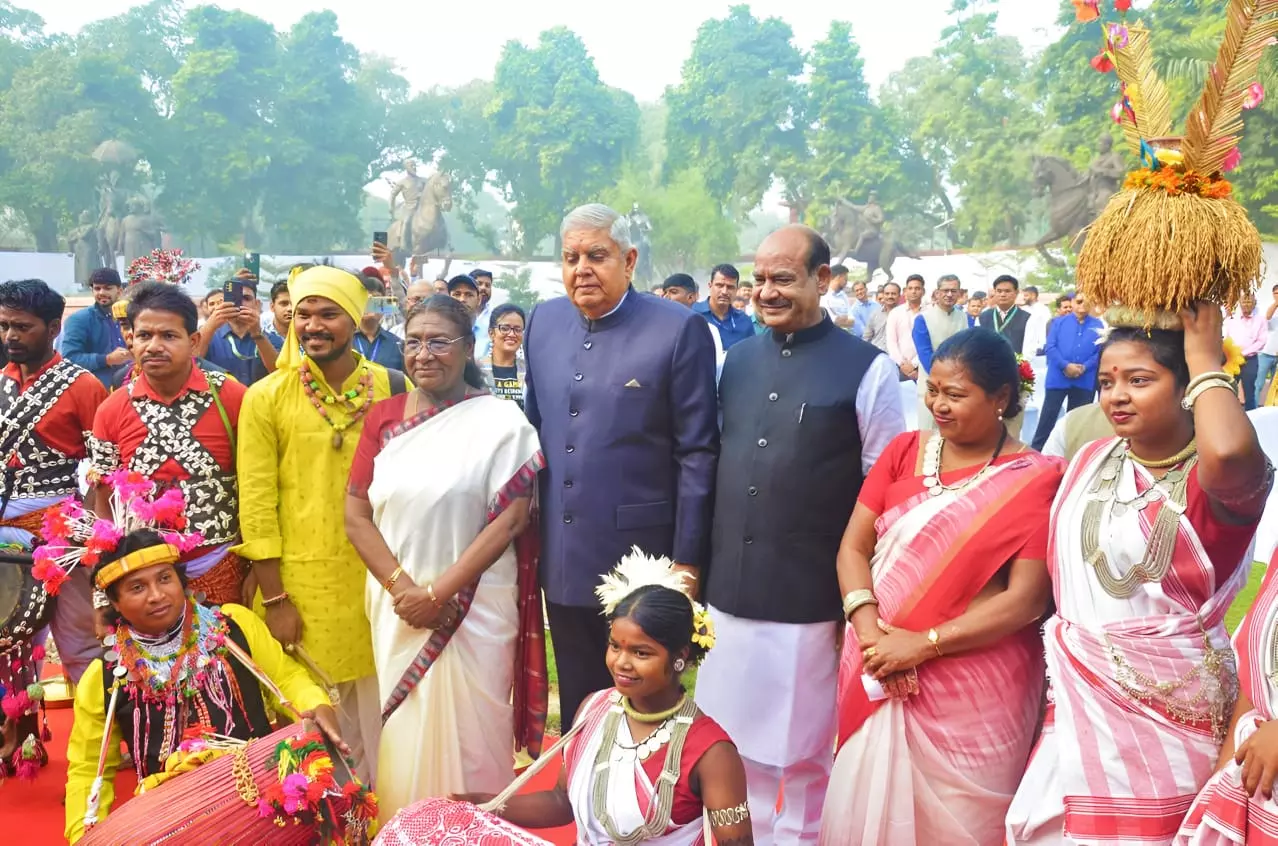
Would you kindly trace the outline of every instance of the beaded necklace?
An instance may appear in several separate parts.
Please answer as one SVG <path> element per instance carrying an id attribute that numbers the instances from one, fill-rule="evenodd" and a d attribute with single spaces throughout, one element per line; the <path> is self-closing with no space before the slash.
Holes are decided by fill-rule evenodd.
<path id="1" fill-rule="evenodd" d="M 235 726 L 234 710 L 236 705 L 247 720 L 241 692 L 226 655 L 227 621 L 218 611 L 200 606 L 188 599 L 182 620 L 173 630 L 158 637 L 149 637 L 136 632 L 123 620 L 104 641 L 109 650 L 104 657 L 105 664 L 115 664 L 127 674 L 126 693 L 134 703 L 132 747 L 139 779 L 149 774 L 145 770 L 149 753 L 152 712 L 163 709 L 163 723 L 158 760 L 162 763 L 176 748 L 187 725 L 193 722 L 205 725 L 216 724 L 209 710 L 210 704 L 226 715 L 225 724 L 218 726 L 219 733 L 230 734 Z"/>
<path id="2" fill-rule="evenodd" d="M 341 449 L 345 430 L 359 422 L 373 404 L 374 383 L 372 370 L 367 360 L 362 358 L 359 365 L 359 387 L 345 391 L 339 396 L 323 393 L 321 384 L 313 375 L 308 361 L 304 359 L 299 369 L 299 376 L 305 394 L 322 419 L 333 429 L 332 445 L 334 449 Z M 346 411 L 350 417 L 347 422 L 337 422 L 331 417 L 328 407 L 334 405 Z M 357 401 L 363 394 L 363 402 L 357 404 Z"/>

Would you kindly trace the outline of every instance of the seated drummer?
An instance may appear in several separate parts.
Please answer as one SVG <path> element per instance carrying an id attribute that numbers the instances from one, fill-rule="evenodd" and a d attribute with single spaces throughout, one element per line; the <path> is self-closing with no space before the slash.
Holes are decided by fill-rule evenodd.
<path id="1" fill-rule="evenodd" d="M 105 659 L 93 660 L 76 689 L 74 723 L 68 747 L 65 836 L 71 844 L 83 837 L 86 810 L 97 771 L 112 683 L 119 668 L 128 668 L 117 700 L 97 817 L 104 820 L 114 800 L 113 780 L 121 759 L 120 740 L 126 741 L 140 781 L 161 771 L 190 726 L 209 725 L 214 733 L 246 740 L 272 733 L 258 681 L 222 643 L 227 639 L 249 654 L 257 668 L 277 686 L 295 709 L 309 716 L 346 755 L 350 752 L 338 735 L 336 716 L 325 693 L 293 659 L 286 656 L 263 622 L 249 610 L 235 604 L 212 609 L 197 604 L 185 593 L 186 580 L 178 561 L 179 551 L 151 529 L 140 529 L 125 535 L 114 553 L 105 554 L 92 573 L 96 587 L 105 592 L 110 603 L 112 632 L 105 641 L 110 650 Z"/>

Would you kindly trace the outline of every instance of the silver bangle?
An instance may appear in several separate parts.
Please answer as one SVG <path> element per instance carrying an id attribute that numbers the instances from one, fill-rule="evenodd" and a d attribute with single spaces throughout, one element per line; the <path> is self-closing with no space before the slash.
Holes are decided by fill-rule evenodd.
<path id="1" fill-rule="evenodd" d="M 712 827 L 722 827 L 736 825 L 750 819 L 750 814 L 747 801 L 737 806 L 721 810 L 708 810 L 708 814 Z"/>
<path id="2" fill-rule="evenodd" d="M 845 618 L 850 618 L 855 611 L 864 606 L 872 604 L 877 606 L 878 602 L 871 590 L 867 589 L 859 589 L 848 592 L 843 598 L 842 603 Z"/>
<path id="3" fill-rule="evenodd" d="M 1197 383 L 1194 387 L 1181 401 L 1182 408 L 1187 411 L 1192 411 L 1199 397 L 1207 391 L 1216 388 L 1222 388 L 1236 393 L 1235 383 L 1213 376 Z"/>

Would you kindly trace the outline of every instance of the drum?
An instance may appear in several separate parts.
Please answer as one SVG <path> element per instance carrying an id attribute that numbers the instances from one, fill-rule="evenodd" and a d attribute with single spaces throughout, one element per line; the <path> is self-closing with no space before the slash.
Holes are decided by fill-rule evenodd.
<path id="1" fill-rule="evenodd" d="M 48 595 L 43 586 L 32 574 L 33 559 L 29 553 L 0 549 L 0 656 L 21 644 L 26 644 L 49 623 L 53 615 L 56 598 Z"/>
<path id="2" fill-rule="evenodd" d="M 237 766 L 238 752 L 221 756 L 189 772 L 171 778 L 154 789 L 117 803 L 109 816 L 89 829 L 79 842 L 85 846 L 142 846 L 159 843 L 205 843 L 229 846 L 233 844 L 287 846 L 317 843 L 318 833 L 308 826 L 296 824 L 277 825 L 272 818 L 260 816 L 256 801 L 246 801 L 243 764 Z M 303 733 L 303 724 L 291 724 L 267 736 L 249 742 L 244 751 L 255 792 L 259 796 L 265 796 L 270 787 L 279 784 L 279 776 L 270 759 L 278 743 Z M 351 843 L 368 842 L 352 835 Z M 340 760 L 330 748 L 334 762 Z"/>
<path id="3" fill-rule="evenodd" d="M 452 846 L 457 843 L 472 846 L 553 846 L 549 842 L 535 836 L 492 814 L 480 810 L 473 805 L 445 799 L 427 799 L 402 809 L 381 829 L 374 841 L 374 846 L 399 846 L 404 843 L 419 846 Z"/>

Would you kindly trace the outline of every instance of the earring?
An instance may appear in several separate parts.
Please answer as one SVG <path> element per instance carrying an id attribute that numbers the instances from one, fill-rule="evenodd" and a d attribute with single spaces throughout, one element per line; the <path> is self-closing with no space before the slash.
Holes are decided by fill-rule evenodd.
<path id="1" fill-rule="evenodd" d="M 1004 420 L 1003 419 L 1003 410 L 1001 409 L 998 411 L 997 418 L 1000 421 Z"/>
<path id="2" fill-rule="evenodd" d="M 678 672 L 683 672 L 686 666 L 686 662 L 682 659 L 677 659 L 674 663 L 674 669 Z"/>

